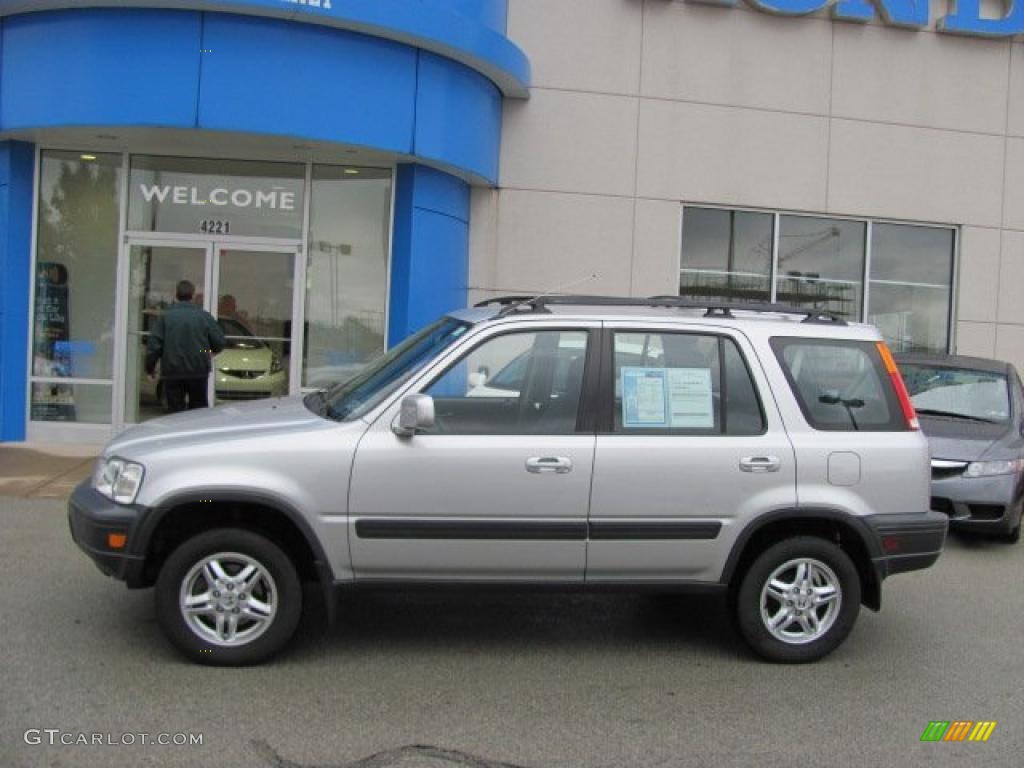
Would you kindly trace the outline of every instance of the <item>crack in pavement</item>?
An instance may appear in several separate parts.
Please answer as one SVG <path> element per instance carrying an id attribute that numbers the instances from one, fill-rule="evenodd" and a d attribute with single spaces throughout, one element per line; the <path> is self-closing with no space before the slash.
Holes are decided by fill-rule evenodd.
<path id="1" fill-rule="evenodd" d="M 389 768 L 397 765 L 406 758 L 428 758 L 463 768 L 525 768 L 522 766 L 488 759 L 457 750 L 451 750 L 429 745 L 408 745 L 380 752 L 350 762 L 317 766 L 298 763 L 284 758 L 266 740 L 254 740 L 249 743 L 271 768 Z"/>

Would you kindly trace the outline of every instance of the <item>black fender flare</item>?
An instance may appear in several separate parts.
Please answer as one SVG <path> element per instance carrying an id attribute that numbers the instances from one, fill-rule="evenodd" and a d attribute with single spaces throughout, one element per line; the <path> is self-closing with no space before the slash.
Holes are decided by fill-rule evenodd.
<path id="1" fill-rule="evenodd" d="M 731 584 L 743 552 L 754 535 L 769 525 L 790 520 L 811 522 L 818 521 L 843 524 L 854 532 L 865 549 L 871 562 L 865 563 L 863 571 L 872 582 L 876 592 L 880 591 L 882 578 L 874 564 L 875 560 L 883 555 L 877 534 L 864 519 L 843 510 L 825 507 L 806 507 L 802 508 L 783 508 L 761 515 L 745 526 L 736 538 L 723 569 L 721 580 L 722 584 Z M 878 598 L 870 595 L 865 595 L 867 606 L 877 609 Z M 858 571 L 862 570 L 858 563 Z"/>
<path id="2" fill-rule="evenodd" d="M 335 616 L 335 581 L 333 572 L 322 544 L 303 514 L 290 502 L 274 494 L 244 489 L 222 489 L 209 491 L 192 490 L 174 494 L 161 500 L 159 504 L 151 508 L 141 521 L 135 539 L 134 553 L 145 558 L 153 535 L 167 515 L 173 510 L 184 505 L 202 502 L 231 502 L 257 504 L 282 514 L 294 525 L 309 547 L 314 559 L 312 564 L 323 593 L 328 623 L 333 623 Z"/>

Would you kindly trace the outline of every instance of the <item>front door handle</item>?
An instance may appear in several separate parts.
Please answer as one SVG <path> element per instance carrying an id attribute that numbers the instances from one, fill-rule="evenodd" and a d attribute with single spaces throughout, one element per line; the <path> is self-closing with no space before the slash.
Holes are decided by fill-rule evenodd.
<path id="1" fill-rule="evenodd" d="M 781 461 L 778 457 L 770 456 L 743 457 L 739 463 L 740 469 L 745 472 L 757 473 L 776 472 L 781 468 Z"/>
<path id="2" fill-rule="evenodd" d="M 526 471 L 537 474 L 546 473 L 565 474 L 571 472 L 573 465 L 571 459 L 564 457 L 533 457 L 526 460 Z"/>

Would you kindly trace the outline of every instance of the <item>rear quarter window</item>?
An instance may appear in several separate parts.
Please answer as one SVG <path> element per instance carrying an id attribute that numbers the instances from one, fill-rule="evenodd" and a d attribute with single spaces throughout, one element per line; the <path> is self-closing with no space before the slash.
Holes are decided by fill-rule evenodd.
<path id="1" fill-rule="evenodd" d="M 806 419 L 814 429 L 829 431 L 905 431 L 907 427 L 900 405 L 875 344 L 871 342 L 777 337 L 771 340 L 772 347 Z"/>

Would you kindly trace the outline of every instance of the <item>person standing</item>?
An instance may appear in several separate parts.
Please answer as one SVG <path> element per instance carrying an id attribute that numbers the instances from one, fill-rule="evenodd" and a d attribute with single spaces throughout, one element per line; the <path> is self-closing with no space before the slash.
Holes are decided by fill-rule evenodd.
<path id="1" fill-rule="evenodd" d="M 193 302 L 196 287 L 189 280 L 181 280 L 176 287 L 176 302 L 157 317 L 148 339 L 145 366 L 146 373 L 152 380 L 159 360 L 168 409 L 170 413 L 208 407 L 208 379 L 211 369 L 211 358 L 227 347 L 223 331 L 212 315 Z"/>

